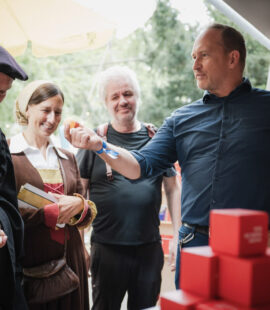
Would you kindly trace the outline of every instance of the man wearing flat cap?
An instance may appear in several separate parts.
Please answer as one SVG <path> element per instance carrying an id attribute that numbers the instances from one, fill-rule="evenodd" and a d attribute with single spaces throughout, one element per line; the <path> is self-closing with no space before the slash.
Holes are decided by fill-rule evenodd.
<path id="1" fill-rule="evenodd" d="M 5 136 L 0 128 L 0 310 L 27 310 L 28 308 L 25 301 L 21 284 L 22 282 L 22 269 L 20 263 L 23 253 L 23 222 L 19 213 L 17 203 L 15 179 L 11 158 Z M 3 48 L 0 45 L 0 103 L 4 100 L 7 92 L 11 87 L 14 79 L 27 80 L 28 77 L 21 67 L 17 63 L 13 57 Z"/>

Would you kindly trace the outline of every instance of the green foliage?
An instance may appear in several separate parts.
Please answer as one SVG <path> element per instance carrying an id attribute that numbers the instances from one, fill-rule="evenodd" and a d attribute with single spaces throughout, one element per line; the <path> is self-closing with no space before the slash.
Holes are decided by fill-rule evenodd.
<path id="1" fill-rule="evenodd" d="M 149 100 L 147 104 L 142 107 L 142 114 L 148 117 L 147 121 L 151 121 L 160 125 L 164 118 L 170 114 L 174 110 L 182 105 L 186 104 L 200 97 L 199 91 L 195 85 L 192 70 L 191 52 L 193 43 L 193 37 L 189 34 L 194 30 L 188 26 L 181 23 L 178 17 L 178 12 L 170 6 L 169 0 L 159 0 L 157 3 L 157 9 L 148 23 L 149 31 L 144 32 L 144 38 L 146 49 L 144 53 L 147 56 L 145 62 L 151 70 L 149 77 L 152 81 L 151 92 L 146 93 L 143 100 Z"/>

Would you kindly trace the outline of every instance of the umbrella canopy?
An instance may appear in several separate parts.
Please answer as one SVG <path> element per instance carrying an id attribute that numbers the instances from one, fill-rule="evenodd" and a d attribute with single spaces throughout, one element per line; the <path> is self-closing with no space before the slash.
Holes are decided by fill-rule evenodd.
<path id="1" fill-rule="evenodd" d="M 14 57 L 23 54 L 29 41 L 31 42 L 33 55 L 40 57 L 65 54 L 84 49 L 93 49 L 98 48 L 104 45 L 109 41 L 113 34 L 115 29 L 115 25 L 91 10 L 71 0 L 0 0 L 0 45 L 6 48 Z"/>

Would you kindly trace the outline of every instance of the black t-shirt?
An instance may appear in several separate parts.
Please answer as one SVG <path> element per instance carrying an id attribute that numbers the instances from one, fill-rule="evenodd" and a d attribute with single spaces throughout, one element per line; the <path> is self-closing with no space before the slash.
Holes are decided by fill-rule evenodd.
<path id="1" fill-rule="evenodd" d="M 81 177 L 89 179 L 90 195 L 90 199 L 95 202 L 98 212 L 97 216 L 93 223 L 92 241 L 102 243 L 124 245 L 139 245 L 156 241 L 160 239 L 159 228 L 159 213 L 161 202 L 161 187 L 163 176 L 155 177 L 141 180 L 134 183 L 113 170 L 113 181 L 108 181 L 106 175 L 106 167 L 104 161 L 92 151 L 84 150 L 80 150 L 77 154 L 77 159 L 80 170 Z M 107 135 L 107 140 L 111 143 L 129 150 L 137 150 L 141 148 L 150 140 L 147 129 L 143 124 L 139 132 L 129 133 L 120 133 L 116 131 L 109 124 Z M 172 168 L 166 171 L 166 176 L 174 176 L 175 172 Z"/>

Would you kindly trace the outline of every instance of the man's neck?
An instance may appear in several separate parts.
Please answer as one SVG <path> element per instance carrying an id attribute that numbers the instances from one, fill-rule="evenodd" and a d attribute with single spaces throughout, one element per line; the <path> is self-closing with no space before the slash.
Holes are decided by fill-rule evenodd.
<path id="1" fill-rule="evenodd" d="M 132 120 L 134 121 L 125 122 L 119 123 L 121 122 L 112 121 L 111 124 L 114 129 L 118 132 L 123 133 L 130 133 L 134 132 L 139 131 L 141 127 L 141 123 L 137 120 Z"/>
<path id="2" fill-rule="evenodd" d="M 227 96 L 239 86 L 242 82 L 243 77 L 242 79 L 242 77 L 238 79 L 236 79 L 227 84 L 223 85 L 223 87 L 219 90 L 215 91 L 214 89 L 213 91 L 209 90 L 209 92 L 217 96 L 218 97 L 225 97 Z"/>

